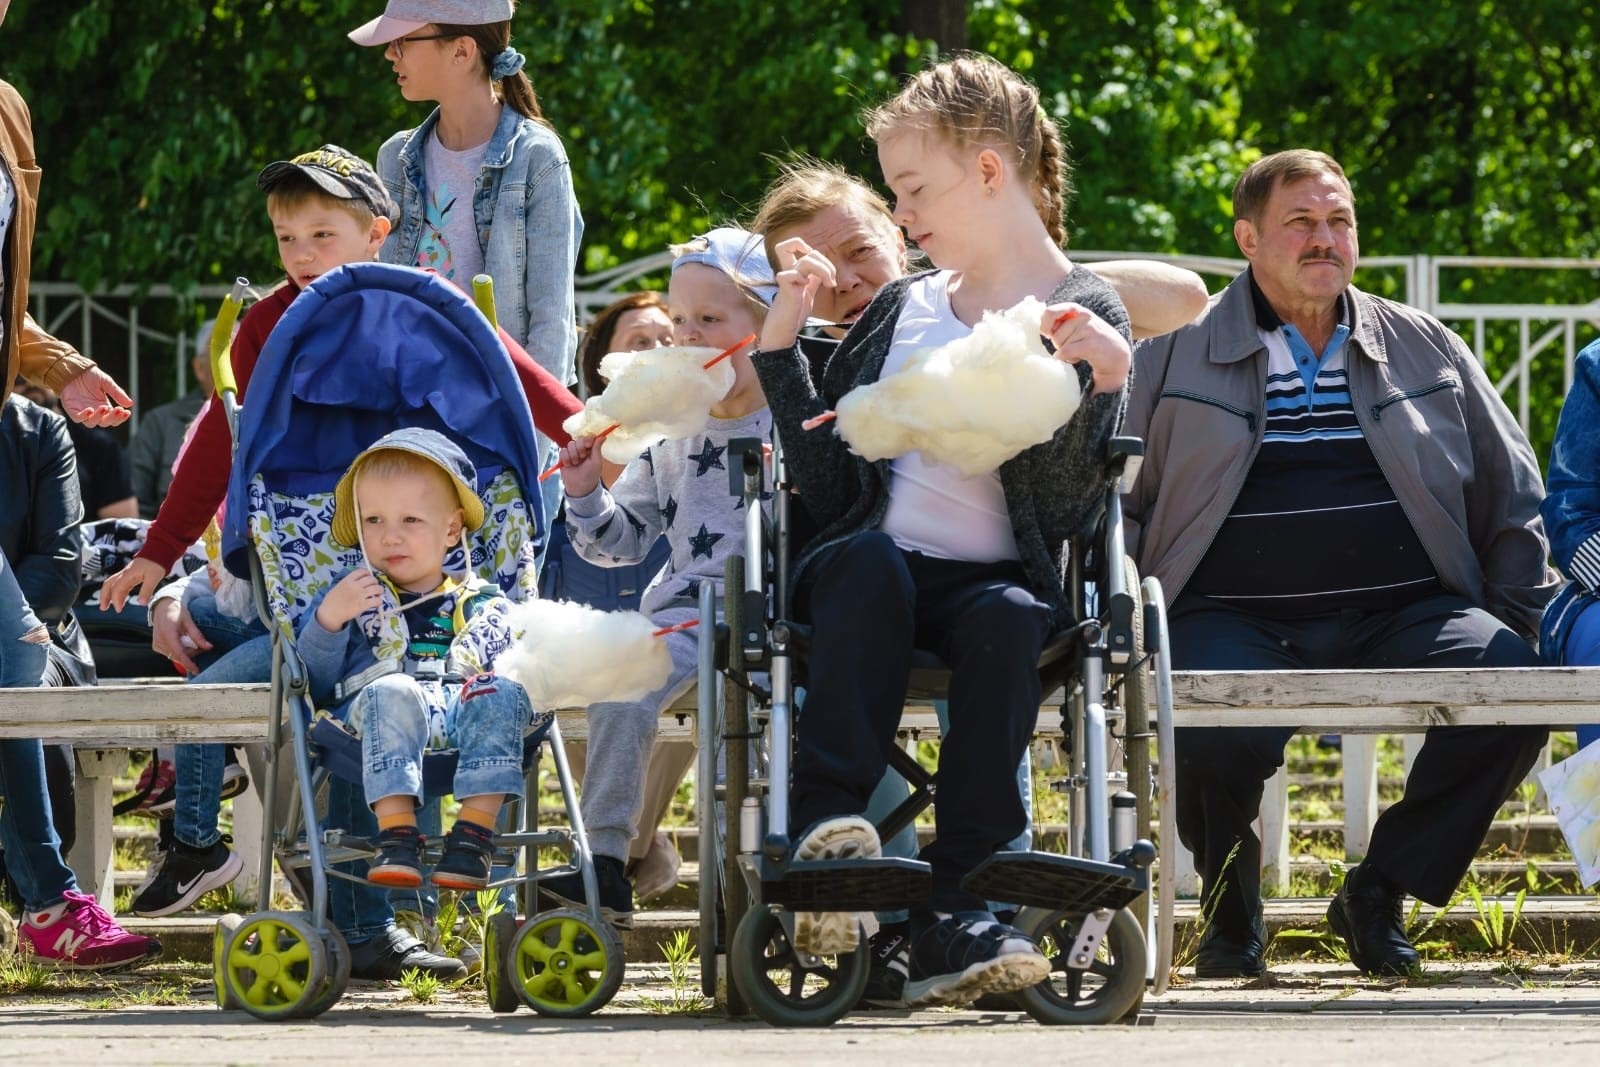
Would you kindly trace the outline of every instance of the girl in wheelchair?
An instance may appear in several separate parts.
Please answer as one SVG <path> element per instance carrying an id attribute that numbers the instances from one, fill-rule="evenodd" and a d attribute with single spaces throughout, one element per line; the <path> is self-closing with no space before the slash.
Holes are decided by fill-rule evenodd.
<path id="1" fill-rule="evenodd" d="M 992 59 L 971 55 L 926 70 L 866 119 L 895 203 L 895 220 L 938 268 L 887 284 L 851 328 L 816 384 L 795 339 L 820 288 L 836 284 L 832 263 L 798 237 L 777 244 L 779 292 L 753 360 L 786 451 L 792 480 L 821 532 L 802 549 L 794 567 L 794 610 L 812 625 L 808 696 L 798 724 L 791 793 L 791 836 L 796 860 L 874 857 L 881 850 L 875 828 L 861 814 L 884 771 L 906 695 L 914 648 L 936 652 L 951 669 L 949 725 L 939 756 L 935 841 L 922 851 L 933 872 L 930 899 L 914 910 L 906 1001 L 911 1004 L 957 1003 L 1032 986 L 1048 974 L 1051 965 L 1027 936 L 993 918 L 981 896 L 963 888 L 962 879 L 1025 827 L 1026 813 L 1012 782 L 1042 699 L 1037 660 L 1054 629 L 1073 618 L 1061 580 L 1066 542 L 1088 532 L 1105 484 L 1103 457 L 1123 411 L 1131 358 L 1127 314 L 1114 291 L 1062 252 L 1067 163 L 1058 129 L 1040 105 L 1036 89 Z M 986 310 L 1007 310 L 1029 296 L 1047 304 L 1040 328 L 1060 359 L 1077 367 L 1084 400 L 1052 438 L 971 479 L 913 454 L 871 463 L 851 454 L 831 426 L 804 428 L 853 388 L 898 372 L 911 352 L 965 337 Z M 795 920 L 794 948 L 820 956 L 854 949 L 863 916 L 848 912 L 799 913 Z"/>

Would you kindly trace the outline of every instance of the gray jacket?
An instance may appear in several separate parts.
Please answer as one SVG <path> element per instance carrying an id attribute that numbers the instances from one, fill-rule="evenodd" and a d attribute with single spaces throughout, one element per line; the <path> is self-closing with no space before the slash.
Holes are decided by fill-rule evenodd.
<path id="1" fill-rule="evenodd" d="M 800 423 L 833 407 L 850 389 L 877 381 L 887 357 L 910 277 L 885 286 L 845 337 L 822 371 L 820 393 L 813 382 L 809 363 L 798 345 L 786 351 L 759 352 L 753 359 L 801 502 L 821 531 L 806 547 L 791 573 L 797 578 L 820 550 L 880 525 L 888 506 L 891 462 L 869 462 L 850 452 L 831 424 L 809 432 Z M 1033 593 L 1053 608 L 1059 621 L 1073 618 L 1063 587 L 1066 542 L 1091 532 L 1107 477 L 1106 445 L 1122 418 L 1127 389 L 1087 397 L 1071 418 L 1049 441 L 1032 447 L 1002 464 L 999 473 L 1021 560 Z M 1052 293 L 1051 302 L 1077 301 L 1129 337 L 1127 312 L 1111 288 L 1080 265 Z M 1092 387 L 1092 371 L 1079 364 L 1079 378 L 1086 395 Z"/>
<path id="2" fill-rule="evenodd" d="M 1462 340 L 1437 320 L 1414 309 L 1351 288 L 1353 316 L 1347 359 L 1349 388 L 1356 416 L 1373 454 L 1431 560 L 1444 587 L 1485 609 L 1524 636 L 1535 634 L 1542 609 L 1560 584 L 1547 562 L 1548 548 L 1538 511 L 1544 488 L 1529 441 Z M 1193 324 L 1139 345 L 1125 432 L 1146 439 L 1146 456 L 1141 476 L 1124 501 L 1128 547 L 1143 574 L 1160 579 L 1169 605 L 1178 597 L 1227 517 L 1259 450 L 1263 435 L 1267 351 L 1258 333 L 1248 271 L 1241 273 Z"/>

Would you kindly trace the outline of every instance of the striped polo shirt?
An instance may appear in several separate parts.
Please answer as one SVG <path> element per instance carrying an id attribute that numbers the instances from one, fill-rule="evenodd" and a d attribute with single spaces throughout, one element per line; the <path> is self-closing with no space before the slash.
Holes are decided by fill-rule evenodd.
<path id="1" fill-rule="evenodd" d="M 1268 352 L 1263 442 L 1235 503 L 1185 590 L 1275 617 L 1304 617 L 1342 610 L 1391 610 L 1442 591 L 1436 571 L 1366 441 L 1351 404 L 1346 367 L 1350 314 L 1348 296 L 1341 298 L 1341 321 L 1322 353 L 1316 353 L 1298 330 L 1278 317 L 1251 278 L 1258 330 Z"/>

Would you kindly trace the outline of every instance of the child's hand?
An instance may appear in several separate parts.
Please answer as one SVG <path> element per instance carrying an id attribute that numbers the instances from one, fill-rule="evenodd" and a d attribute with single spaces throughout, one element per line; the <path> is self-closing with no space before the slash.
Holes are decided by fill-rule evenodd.
<path id="1" fill-rule="evenodd" d="M 135 557 L 124 568 L 104 581 L 100 590 L 99 605 L 100 611 L 113 610 L 121 612 L 130 595 L 134 595 L 136 604 L 145 604 L 167 573 L 166 569 L 146 557 Z"/>
<path id="2" fill-rule="evenodd" d="M 560 472 L 566 494 L 570 497 L 583 497 L 593 492 L 600 482 L 601 472 L 601 451 L 595 437 L 577 437 L 562 449 Z"/>
<path id="3" fill-rule="evenodd" d="M 332 587 L 317 610 L 315 619 L 323 629 L 332 632 L 340 630 L 364 612 L 382 606 L 382 585 L 373 572 L 363 567 L 352 571 Z"/>
<path id="4" fill-rule="evenodd" d="M 1039 331 L 1054 345 L 1056 358 L 1068 364 L 1087 363 L 1093 371 L 1094 392 L 1112 392 L 1126 385 L 1131 366 L 1131 348 L 1120 332 L 1094 313 L 1075 303 L 1067 302 L 1046 306 Z"/>
<path id="5" fill-rule="evenodd" d="M 787 268 L 776 274 L 777 293 L 765 320 L 760 339 L 760 351 L 785 350 L 793 346 L 813 307 L 815 294 L 820 286 L 834 286 L 837 281 L 835 269 L 830 261 L 800 238 L 796 237 L 781 241 L 775 248 L 779 264 L 787 264 Z"/>

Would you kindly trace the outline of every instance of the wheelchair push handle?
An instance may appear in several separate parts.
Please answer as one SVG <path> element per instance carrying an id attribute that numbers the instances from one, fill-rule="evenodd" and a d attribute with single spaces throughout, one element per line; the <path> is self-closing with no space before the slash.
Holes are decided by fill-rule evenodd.
<path id="1" fill-rule="evenodd" d="M 229 293 L 225 296 L 216 318 L 210 340 L 209 360 L 211 365 L 215 391 L 220 396 L 230 393 L 237 395 L 237 384 L 231 363 L 231 351 L 232 337 L 249 283 L 244 277 L 237 277 Z"/>

